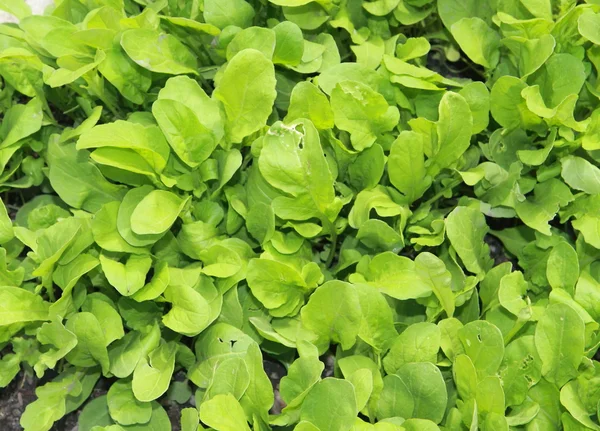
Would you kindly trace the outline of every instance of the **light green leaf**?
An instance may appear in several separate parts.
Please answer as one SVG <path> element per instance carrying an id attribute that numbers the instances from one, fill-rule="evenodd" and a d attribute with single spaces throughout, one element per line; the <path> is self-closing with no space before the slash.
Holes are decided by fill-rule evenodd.
<path id="1" fill-rule="evenodd" d="M 168 230 L 175 221 L 186 204 L 189 199 L 182 199 L 173 193 L 161 190 L 154 190 L 145 196 L 135 208 L 131 214 L 131 228 L 133 232 L 139 235 L 158 235 L 163 233 Z"/>
<path id="2" fill-rule="evenodd" d="M 478 275 L 483 274 L 492 267 L 492 261 L 490 257 L 488 245 L 484 242 L 484 238 L 489 230 L 484 215 L 479 211 L 470 207 L 458 207 L 450 213 L 446 219 L 446 232 L 453 247 L 461 259 L 467 270 Z"/>
<path id="3" fill-rule="evenodd" d="M 388 375 L 384 379 L 384 387 L 379 400 L 378 418 L 382 419 L 394 417 L 428 419 L 436 423 L 440 423 L 444 415 L 448 398 L 444 379 L 439 369 L 434 365 L 428 362 L 414 362 L 403 365 L 395 374 Z"/>
<path id="4" fill-rule="evenodd" d="M 322 148 L 317 130 L 309 120 L 299 120 L 287 126 L 279 122 L 272 126 L 265 138 L 258 162 L 261 174 L 273 186 L 297 198 L 302 198 L 303 205 L 308 213 L 306 218 L 316 217 L 325 218 L 334 200 L 333 178 Z M 290 199 L 281 197 L 275 199 L 275 213 L 278 214 L 277 207 L 277 201 L 283 206 L 289 205 Z M 299 216 L 294 219 L 305 220 Z"/>
<path id="5" fill-rule="evenodd" d="M 361 317 L 361 310 L 358 295 L 354 286 L 344 282 L 333 280 L 322 285 L 312 294 L 306 306 L 301 309 L 302 322 L 305 327 L 320 336 L 330 339 L 335 343 L 341 344 L 342 348 L 346 350 L 353 346 L 360 329 Z"/>
<path id="6" fill-rule="evenodd" d="M 388 161 L 388 173 L 392 184 L 406 196 L 408 204 L 420 198 L 431 185 L 432 179 L 426 173 L 424 162 L 423 140 L 421 135 L 414 132 L 404 131 L 399 136 L 392 145 Z"/>
<path id="7" fill-rule="evenodd" d="M 227 129 L 232 141 L 237 144 L 245 137 L 257 131 L 266 124 L 267 119 L 271 113 L 272 108 L 276 95 L 275 87 L 276 83 L 273 64 L 261 53 L 253 49 L 248 49 L 240 52 L 231 59 L 216 86 L 213 97 L 223 103 L 228 120 Z"/>
<path id="8" fill-rule="evenodd" d="M 441 170 L 451 165 L 460 158 L 469 146 L 473 124 L 473 117 L 469 106 L 465 99 L 459 94 L 451 92 L 447 92 L 443 96 L 439 106 L 439 119 L 436 125 L 438 142 L 432 157 L 428 162 L 427 173 L 433 177 L 437 175 Z M 463 119 L 459 122 L 454 120 L 457 116 Z"/>
<path id="9" fill-rule="evenodd" d="M 200 407 L 200 411 L 199 416 L 201 421 L 217 431 L 250 431 L 246 418 L 245 412 L 236 398 L 230 394 L 217 395 L 210 400 L 203 403 Z"/>
<path id="10" fill-rule="evenodd" d="M 163 33 L 154 30 L 141 28 L 139 29 L 131 29 L 124 32 L 121 37 L 121 45 L 129 57 L 138 65 L 153 72 L 176 75 L 181 74 L 198 74 L 197 69 L 197 60 L 190 50 L 178 39 L 172 35 Z"/>
<path id="11" fill-rule="evenodd" d="M 461 48 L 472 61 L 487 68 L 491 68 L 495 67 L 499 59 L 500 35 L 494 30 L 483 20 L 477 17 L 470 17 L 468 18 L 463 18 L 453 24 L 450 29 L 452 34 Z"/>
<path id="12" fill-rule="evenodd" d="M 328 378 L 314 385 L 306 397 L 302 404 L 301 413 L 301 420 L 312 424 L 321 431 L 343 431 L 351 428 L 357 413 L 357 408 L 353 385 L 349 382 L 341 379 Z"/>
<path id="13" fill-rule="evenodd" d="M 243 28 L 250 26 L 255 14 L 254 10 L 250 4 L 243 0 L 206 0 L 204 3 L 204 18 L 206 22 L 215 26 L 221 29 L 233 25 Z"/>
<path id="14" fill-rule="evenodd" d="M 412 362 L 430 362 L 435 364 L 437 361 L 437 355 L 440 348 L 440 341 L 441 335 L 438 326 L 432 323 L 421 322 L 411 325 L 395 339 L 389 351 L 385 357 L 383 363 L 385 369 L 388 374 L 395 374 L 404 364 Z"/>
<path id="15" fill-rule="evenodd" d="M 22 19 L 26 17 L 31 15 L 31 9 L 29 5 L 23 0 L 2 0 L 0 3 L 0 9 L 11 14 L 15 16 L 19 19 Z"/>
<path id="16" fill-rule="evenodd" d="M 568 242 L 561 242 L 552 248 L 548 260 L 546 271 L 546 275 L 550 286 L 554 289 L 563 289 L 572 294 L 575 292 L 575 286 L 579 277 L 580 270 L 577 252 Z"/>
<path id="17" fill-rule="evenodd" d="M 470 357 L 477 371 L 479 378 L 495 374 L 500 366 L 504 353 L 504 341 L 500 330 L 493 324 L 483 320 L 468 323 L 458 331 L 458 335 L 463 345 L 466 355 Z"/>
<path id="18" fill-rule="evenodd" d="M 366 272 L 360 276 L 370 285 L 376 288 L 381 292 L 387 295 L 400 300 L 421 298 L 429 296 L 432 292 L 432 287 L 427 281 L 422 279 L 418 273 L 414 262 L 407 258 L 391 252 L 387 252 L 376 255 L 370 262 Z M 354 282 L 360 282 L 354 275 L 350 280 Z"/>
<path id="19" fill-rule="evenodd" d="M 303 118 L 310 119 L 317 129 L 331 129 L 334 125 L 334 115 L 332 109 L 326 96 L 312 83 L 303 81 L 294 86 L 290 98 L 290 104 L 285 121 L 288 123 Z"/>
<path id="20" fill-rule="evenodd" d="M 268 59 L 272 59 L 276 45 L 276 33 L 271 29 L 253 26 L 242 30 L 237 33 L 229 43 L 227 46 L 226 56 L 229 61 L 238 53 L 246 49 L 253 49 L 259 51 Z"/>
<path id="21" fill-rule="evenodd" d="M 276 64 L 282 64 L 290 66 L 295 66 L 299 65 L 302 59 L 304 50 L 304 41 L 302 31 L 297 25 L 290 21 L 284 21 L 273 27 L 276 38 L 275 50 L 273 54 L 273 62 Z"/>
<path id="22" fill-rule="evenodd" d="M 117 380 L 109 389 L 107 395 L 107 403 L 111 418 L 121 425 L 147 424 L 150 420 L 152 415 L 152 405 L 148 402 L 139 402 L 133 394 L 131 382 Z"/>
<path id="23" fill-rule="evenodd" d="M 273 316 L 280 317 L 296 314 L 304 303 L 304 297 L 308 288 L 305 281 L 299 272 L 292 267 L 277 261 L 265 259 L 253 259 L 248 263 L 247 282 L 254 296 L 268 309 Z"/>
<path id="24" fill-rule="evenodd" d="M 122 186 L 118 186 L 107 181 L 98 168 L 88 160 L 86 152 L 76 150 L 75 144 L 60 144 L 55 140 L 51 139 L 48 145 L 49 179 L 53 188 L 64 202 L 75 208 L 80 208 L 92 212 L 96 212 L 106 203 L 119 200 L 125 195 L 125 190 Z"/>
<path id="25" fill-rule="evenodd" d="M 542 373 L 546 379 L 554 383 L 560 387 L 571 379 L 578 375 L 578 368 L 582 358 L 585 342 L 585 329 L 583 321 L 576 311 L 567 305 L 558 303 L 548 306 L 544 314 L 537 324 L 535 332 L 535 344 L 542 362 Z"/>
<path id="26" fill-rule="evenodd" d="M 210 317 L 210 308 L 206 299 L 194 288 L 183 285 L 169 285 L 164 292 L 165 299 L 172 304 L 172 308 L 163 318 L 163 322 L 167 327 L 176 332 L 189 336 L 193 336 L 197 335 L 207 327 L 211 322 Z"/>
<path id="27" fill-rule="evenodd" d="M 100 364 L 105 375 L 108 371 L 109 367 L 109 358 L 106 346 L 106 342 L 102 328 L 98 320 L 92 313 L 86 312 L 81 312 L 75 314 L 67 320 L 66 329 L 71 332 L 77 337 L 78 343 L 66 356 L 66 360 L 73 365 L 81 367 L 92 367 Z"/>
<path id="28" fill-rule="evenodd" d="M 335 122 L 337 127 L 350 133 L 353 147 L 357 150 L 361 151 L 371 146 L 382 133 L 390 131 L 395 127 L 399 120 L 399 110 L 393 106 L 389 106 L 384 97 L 373 90 L 368 85 L 354 81 L 344 81 L 337 84 L 331 93 L 331 106 L 333 110 Z"/>
<path id="29" fill-rule="evenodd" d="M 100 261 L 103 271 L 110 284 L 123 296 L 130 296 L 144 287 L 146 275 L 150 269 L 152 264 L 152 259 L 148 256 L 138 256 L 134 255 L 130 256 L 124 264 L 114 260 L 101 254 Z"/>
<path id="30" fill-rule="evenodd" d="M 565 182 L 573 189 L 583 191 L 589 194 L 600 194 L 600 169 L 581 157 L 572 156 L 568 156 L 561 159 L 562 170 L 561 171 L 561 175 Z"/>
<path id="31" fill-rule="evenodd" d="M 175 365 L 176 348 L 174 342 L 163 343 L 149 354 L 147 359 L 143 356 L 133 372 L 132 389 L 136 399 L 143 402 L 148 402 L 157 399 L 166 392 L 169 386 Z"/>
<path id="32" fill-rule="evenodd" d="M 49 304 L 42 299 L 42 297 L 27 290 L 17 287 L 10 287 L 4 286 L 0 288 L 0 326 L 5 326 L 20 322 L 29 322 L 49 320 L 48 312 Z"/>

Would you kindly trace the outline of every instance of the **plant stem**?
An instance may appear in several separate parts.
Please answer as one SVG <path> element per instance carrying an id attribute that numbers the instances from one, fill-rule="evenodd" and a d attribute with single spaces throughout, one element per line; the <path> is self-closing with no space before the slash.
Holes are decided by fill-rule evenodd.
<path id="1" fill-rule="evenodd" d="M 329 230 L 330 228 L 330 238 L 331 244 L 328 257 L 327 256 L 326 267 L 328 267 L 329 268 L 333 262 L 333 261 L 337 247 L 337 232 L 333 223 L 328 220 L 327 219 L 327 223 Z"/>
<path id="2" fill-rule="evenodd" d="M 445 194 L 447 190 L 450 190 L 459 185 L 462 183 L 462 179 L 458 179 L 446 186 L 446 187 L 431 198 L 426 201 L 422 204 L 420 205 L 424 205 L 426 206 L 431 204 L 437 200 Z"/>

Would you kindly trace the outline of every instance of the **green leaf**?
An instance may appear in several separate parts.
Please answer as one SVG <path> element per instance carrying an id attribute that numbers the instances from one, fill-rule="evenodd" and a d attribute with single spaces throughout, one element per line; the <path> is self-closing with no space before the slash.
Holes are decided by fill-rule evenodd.
<path id="1" fill-rule="evenodd" d="M 484 241 L 485 236 L 489 230 L 484 217 L 480 211 L 469 207 L 458 207 L 450 213 L 446 219 L 446 233 L 453 247 L 461 259 L 466 268 L 471 272 L 478 275 L 484 274 L 492 265 L 488 246 Z"/>
<path id="2" fill-rule="evenodd" d="M 81 413 L 78 420 L 78 428 L 83 431 L 91 431 L 96 426 L 110 426 L 113 422 L 110 417 L 107 402 L 107 395 L 101 395 L 101 396 L 92 400 L 86 404 Z"/>
<path id="3" fill-rule="evenodd" d="M 375 209 L 378 215 L 385 217 L 390 217 L 399 215 L 405 212 L 404 208 L 397 203 L 393 201 L 388 190 L 382 186 L 379 185 L 370 190 L 364 190 L 360 192 L 356 198 L 355 203 L 348 217 L 348 220 L 351 227 L 359 229 L 365 223 L 369 220 L 371 210 Z"/>
<path id="4" fill-rule="evenodd" d="M 113 123 L 96 126 L 83 133 L 77 143 L 77 149 L 86 149 L 97 148 L 90 156 L 100 163 L 122 168 L 137 173 L 150 175 L 162 172 L 166 165 L 169 154 L 169 148 L 164 138 L 156 127 L 145 127 L 139 124 L 123 121 L 117 121 Z M 110 158 L 121 155 L 127 157 L 115 163 Z M 106 151 L 110 149 L 111 153 Z"/>
<path id="5" fill-rule="evenodd" d="M 158 99 L 152 106 L 152 112 L 167 140 L 177 155 L 187 165 L 194 167 L 205 161 L 213 152 L 224 133 L 224 126 L 220 107 L 218 102 L 209 98 L 197 82 L 188 77 L 178 76 L 169 79 L 164 87 L 159 93 Z"/>
<path id="6" fill-rule="evenodd" d="M 182 431 L 197 431 L 199 424 L 199 413 L 197 409 L 192 407 L 188 407 L 181 410 L 181 427 Z"/>
<path id="7" fill-rule="evenodd" d="M 530 387 L 539 382 L 541 378 L 541 370 L 542 364 L 535 345 L 534 337 L 530 335 L 517 338 L 507 345 L 500 370 L 500 376 L 504 384 L 504 393 L 507 406 L 517 406 L 522 404 L 526 400 Z"/>
<path id="8" fill-rule="evenodd" d="M 75 314 L 67 320 L 65 327 L 77 337 L 78 343 L 66 356 L 67 361 L 75 366 L 84 367 L 92 367 L 100 364 L 105 375 L 108 371 L 109 367 L 109 358 L 106 346 L 106 341 L 99 321 L 92 313 L 86 312 L 81 312 Z"/>
<path id="9" fill-rule="evenodd" d="M 44 301 L 42 297 L 19 287 L 12 287 L 4 286 L 0 288 L 0 326 L 5 326 L 21 322 L 29 322 L 49 320 L 48 310 L 50 305 Z"/>
<path id="10" fill-rule="evenodd" d="M 388 374 L 395 374 L 404 364 L 414 362 L 430 362 L 435 364 L 437 361 L 437 355 L 440 348 L 440 340 L 441 336 L 439 328 L 435 324 L 423 322 L 411 325 L 395 339 L 389 351 L 385 357 L 383 363 L 385 369 Z"/>
<path id="11" fill-rule="evenodd" d="M 4 202 L 0 199 L 0 244 L 4 244 L 11 240 L 14 236 L 13 227 L 12 222 L 8 215 Z"/>
<path id="12" fill-rule="evenodd" d="M 301 420 L 312 424 L 318 429 L 322 431 L 339 431 L 350 429 L 354 421 L 357 414 L 356 402 L 353 385 L 349 382 L 341 379 L 328 378 L 314 385 L 306 397 L 302 405 L 301 412 Z"/>
<path id="13" fill-rule="evenodd" d="M 111 373 L 120 378 L 125 378 L 132 374 L 138 363 L 152 351 L 159 346 L 160 338 L 160 331 L 157 325 L 156 325 L 143 332 L 136 330 L 129 332 L 122 338 L 113 343 L 109 348 L 110 368 Z"/>
<path id="14" fill-rule="evenodd" d="M 118 225 L 118 216 L 121 204 L 115 200 L 105 205 L 96 213 L 92 222 L 92 227 L 93 237 L 95 241 L 101 248 L 110 252 L 114 252 L 143 254 L 148 253 L 147 249 L 140 247 L 135 247 L 129 244 L 119 232 Z M 127 199 L 127 204 L 130 202 Z M 129 237 L 127 234 L 125 236 Z"/>
<path id="15" fill-rule="evenodd" d="M 490 322 L 482 320 L 468 323 L 458 331 L 459 338 L 462 343 L 466 355 L 470 357 L 477 371 L 479 378 L 495 374 L 500 366 L 504 353 L 504 341 L 500 330 Z"/>
<path id="16" fill-rule="evenodd" d="M 358 335 L 362 340 L 373 347 L 378 351 L 386 351 L 394 338 L 398 335 L 394 325 L 394 321 L 392 313 L 384 296 L 371 286 L 361 284 L 356 286 L 356 291 L 358 294 L 362 315 L 362 320 Z"/>
<path id="17" fill-rule="evenodd" d="M 570 381 L 560 389 L 560 399 L 561 403 L 572 415 L 575 419 L 587 429 L 600 430 L 600 426 L 593 421 L 582 402 L 578 393 L 578 385 L 576 381 Z"/>
<path id="18" fill-rule="evenodd" d="M 64 202 L 75 208 L 80 208 L 92 212 L 98 211 L 104 204 L 121 199 L 125 193 L 125 189 L 107 181 L 98 168 L 88 160 L 86 152 L 76 150 L 75 144 L 61 144 L 54 140 L 50 140 L 48 147 L 48 159 L 50 166 L 48 175 L 51 185 Z"/>
<path id="19" fill-rule="evenodd" d="M 152 264 L 152 259 L 147 256 L 138 256 L 134 255 L 130 256 L 124 264 L 114 260 L 104 255 L 100 255 L 100 262 L 103 270 L 110 284 L 123 296 L 131 296 L 144 287 L 146 275 L 150 269 Z"/>
<path id="20" fill-rule="evenodd" d="M 559 180 L 553 178 L 545 182 L 537 184 L 534 189 L 534 197 L 523 202 L 518 202 L 515 207 L 518 216 L 522 219 L 525 224 L 547 236 L 551 234 L 548 222 L 553 219 L 560 208 L 566 205 L 573 200 L 573 196 L 567 186 Z"/>
<path id="21" fill-rule="evenodd" d="M 121 37 L 121 46 L 127 54 L 135 63 L 143 68 L 153 72 L 176 75 L 181 74 L 197 74 L 197 60 L 188 48 L 174 36 L 149 29 L 131 29 L 124 32 Z"/>
<path id="22" fill-rule="evenodd" d="M 292 267 L 277 261 L 265 259 L 253 259 L 248 263 L 247 281 L 252 293 L 270 312 L 273 316 L 280 317 L 296 314 L 305 301 L 304 297 L 308 288 L 305 281 L 299 272 Z"/>
<path id="23" fill-rule="evenodd" d="M 250 4 L 243 0 L 206 0 L 204 4 L 204 18 L 206 22 L 215 26 L 221 29 L 232 25 L 243 28 L 249 27 L 255 14 L 254 10 Z"/>
<path id="24" fill-rule="evenodd" d="M 290 66 L 298 66 L 302 60 L 304 49 L 304 41 L 302 31 L 297 25 L 289 21 L 284 21 L 273 27 L 276 38 L 276 43 L 273 55 L 273 62 L 276 64 L 282 64 Z"/>
<path id="25" fill-rule="evenodd" d="M 150 72 L 146 69 L 141 67 L 131 60 L 123 51 L 119 45 L 105 51 L 106 57 L 102 62 L 98 64 L 98 70 L 111 84 L 115 86 L 124 97 L 134 103 L 141 104 L 145 101 L 146 95 L 152 84 Z"/>
<path id="26" fill-rule="evenodd" d="M 414 262 L 407 258 L 390 252 L 386 252 L 377 255 L 371 261 L 366 272 L 361 275 L 368 284 L 376 288 L 381 292 L 387 295 L 400 300 L 421 298 L 429 296 L 432 292 L 432 287 L 427 281 L 422 279 L 418 273 Z M 353 277 L 350 281 L 357 282 L 360 279 Z"/>
<path id="27" fill-rule="evenodd" d="M 598 26 L 600 19 L 599 14 L 593 13 L 584 13 L 579 16 L 578 23 L 578 29 L 580 34 L 585 38 L 595 44 L 600 44 L 600 33 L 598 30 Z"/>
<path id="28" fill-rule="evenodd" d="M 477 17 L 461 18 L 452 25 L 450 29 L 452 34 L 461 48 L 472 61 L 487 68 L 491 68 L 495 67 L 499 59 L 499 53 L 500 37 L 497 32 L 490 27 L 485 21 Z"/>
<path id="29" fill-rule="evenodd" d="M 443 169 L 448 167 L 462 156 L 469 146 L 473 124 L 473 117 L 469 106 L 464 97 L 457 93 L 447 92 L 443 96 L 439 106 L 439 119 L 436 125 L 437 135 L 437 147 L 434 149 L 432 158 L 428 162 L 427 171 L 428 175 L 435 176 Z M 456 116 L 462 118 L 460 123 L 452 119 Z"/>
<path id="30" fill-rule="evenodd" d="M 406 196 L 408 203 L 411 203 L 423 196 L 426 190 L 431 186 L 432 178 L 427 175 L 424 162 L 423 140 L 421 135 L 414 132 L 403 131 L 392 145 L 388 161 L 388 173 L 392 184 Z"/>
<path id="31" fill-rule="evenodd" d="M 267 119 L 271 113 L 272 108 L 276 95 L 275 87 L 276 83 L 273 64 L 261 53 L 253 49 L 248 49 L 240 52 L 230 60 L 213 93 L 213 98 L 222 102 L 228 119 L 226 127 L 233 143 L 240 143 L 243 138 L 257 131 L 266 124 Z"/>
<path id="32" fill-rule="evenodd" d="M 71 393 L 76 394 L 82 390 L 81 385 L 76 378 L 76 373 L 67 378 L 60 381 L 49 382 L 42 386 L 36 389 L 37 400 L 28 405 L 20 419 L 20 424 L 26 431 L 47 431 L 52 427 L 53 423 L 65 415 L 66 411 L 66 398 Z"/>
<path id="33" fill-rule="evenodd" d="M 520 76 L 524 78 L 530 75 L 539 69 L 548 59 L 553 54 L 556 44 L 556 42 L 553 36 L 549 34 L 542 34 L 539 38 L 531 39 L 518 36 L 514 36 L 501 41 L 514 55 L 518 60 L 518 65 Z"/>
<path id="34" fill-rule="evenodd" d="M 0 3 L 0 9 L 11 14 L 15 16 L 19 19 L 22 19 L 26 17 L 31 15 L 31 9 L 29 5 L 23 0 L 2 0 Z"/>
<path id="35" fill-rule="evenodd" d="M 105 295 L 96 291 L 95 293 L 89 294 L 82 306 L 82 311 L 89 312 L 93 314 L 98 319 L 103 331 L 106 344 L 108 345 L 124 336 L 124 332 L 121 317 L 110 299 Z"/>
<path id="36" fill-rule="evenodd" d="M 428 362 L 415 362 L 405 364 L 397 370 L 396 374 L 390 374 L 384 378 L 384 387 L 379 400 L 378 419 L 395 417 L 428 419 L 436 423 L 440 423 L 444 415 L 448 396 L 441 372 L 436 366 Z"/>
<path id="37" fill-rule="evenodd" d="M 230 394 L 224 395 L 217 395 L 210 400 L 201 404 L 199 416 L 201 421 L 217 431 L 250 431 L 244 411 L 237 399 Z"/>
<path id="38" fill-rule="evenodd" d="M 425 283 L 429 285 L 434 294 L 440 303 L 441 307 L 446 313 L 448 317 L 452 317 L 454 313 L 456 305 L 454 295 L 451 286 L 452 276 L 443 261 L 432 254 L 426 252 L 419 254 L 415 260 L 415 266 L 418 274 Z"/>
<path id="39" fill-rule="evenodd" d="M 303 220 L 313 217 L 325 218 L 329 213 L 335 198 L 333 183 L 333 178 L 322 148 L 317 130 L 309 120 L 299 120 L 287 126 L 282 123 L 277 123 L 271 127 L 264 141 L 258 162 L 261 174 L 273 186 L 295 197 L 300 199 L 306 215 L 296 215 L 294 220 Z M 279 207 L 284 208 L 289 207 L 292 203 L 290 199 L 283 197 L 278 197 L 273 202 L 276 215 L 280 215 Z"/>
<path id="40" fill-rule="evenodd" d="M 576 311 L 564 304 L 553 304 L 547 307 L 536 327 L 535 334 L 535 344 L 542 363 L 542 373 L 545 378 L 559 387 L 578 375 L 578 368 L 583 356 L 585 330 L 583 321 Z"/>
<path id="41" fill-rule="evenodd" d="M 546 274 L 550 286 L 554 289 L 563 289 L 572 294 L 575 292 L 575 286 L 579 277 L 580 270 L 577 252 L 568 242 L 561 242 L 553 247 L 548 259 Z"/>
<path id="42" fill-rule="evenodd" d="M 492 16 L 495 12 L 495 6 L 493 3 L 485 2 L 480 2 L 476 0 L 467 0 L 463 2 L 457 2 L 453 0 L 438 0 L 438 12 L 441 19 L 447 28 L 451 28 L 453 24 L 463 18 L 474 17 L 478 17 L 487 22 L 491 21 Z"/>
<path id="43" fill-rule="evenodd" d="M 150 421 L 152 414 L 152 405 L 147 402 L 141 402 L 136 399 L 132 390 L 131 382 L 117 381 L 110 388 L 107 394 L 107 403 L 111 418 L 121 425 L 145 424 Z"/>
<path id="44" fill-rule="evenodd" d="M 350 133 L 352 145 L 356 150 L 361 151 L 372 146 L 380 134 L 392 130 L 399 121 L 399 113 L 397 108 L 388 104 L 383 96 L 377 93 L 368 86 L 360 82 L 352 81 L 344 81 L 337 84 L 331 93 L 331 106 L 333 110 L 335 123 L 337 127 Z"/>
<path id="45" fill-rule="evenodd" d="M 132 389 L 136 399 L 143 402 L 148 402 L 157 399 L 167 391 L 174 370 L 176 350 L 173 342 L 168 343 L 163 343 L 156 349 L 149 353 L 148 358 L 142 357 L 133 371 Z"/>
<path id="46" fill-rule="evenodd" d="M 159 190 L 154 190 L 145 196 L 135 208 L 131 215 L 131 227 L 133 232 L 139 235 L 158 235 L 163 233 L 170 228 L 187 202 L 187 199 L 182 199 L 176 195 L 170 192 Z"/>
<path id="47" fill-rule="evenodd" d="M 348 283 L 335 280 L 326 283 L 319 287 L 311 296 L 306 306 L 301 309 L 302 322 L 305 327 L 319 335 L 340 344 L 346 350 L 353 346 L 360 329 L 361 317 L 361 310 L 358 295 L 354 286 Z"/>
<path id="48" fill-rule="evenodd" d="M 583 191 L 589 194 L 600 194 L 600 169 L 581 157 L 571 156 L 561 158 L 561 167 L 562 165 L 561 175 L 565 182 L 573 189 Z"/>
<path id="49" fill-rule="evenodd" d="M 195 336 L 205 329 L 211 323 L 210 314 L 210 306 L 206 299 L 196 290 L 190 287 L 182 285 L 169 285 L 164 292 L 165 300 L 172 303 L 172 308 L 163 318 L 163 322 L 167 327 L 176 332 L 189 336 Z"/>
<path id="50" fill-rule="evenodd" d="M 501 305 L 512 314 L 518 318 L 525 320 L 529 318 L 531 314 L 530 306 L 525 299 L 529 286 L 520 271 L 516 271 L 502 277 L 498 291 L 498 298 L 500 305 Z"/>
<path id="51" fill-rule="evenodd" d="M 285 121 L 289 123 L 302 118 L 306 118 L 310 120 L 317 129 L 331 129 L 334 125 L 334 115 L 328 99 L 315 85 L 309 82 L 301 82 L 294 86 L 290 98 L 290 103 Z"/>
<path id="52" fill-rule="evenodd" d="M 39 342 L 47 346 L 52 346 L 38 356 L 38 361 L 34 366 L 37 375 L 41 376 L 47 368 L 54 368 L 59 360 L 63 358 L 77 345 L 78 341 L 76 335 L 64 327 L 61 321 L 56 320 L 49 323 L 44 323 L 35 336 Z"/>
<path id="53" fill-rule="evenodd" d="M 491 90 L 491 103 L 490 108 L 492 116 L 500 125 L 507 129 L 512 130 L 522 126 L 528 129 L 536 129 L 541 125 L 542 121 L 539 117 L 528 109 L 526 102 L 521 93 L 527 86 L 524 82 L 515 77 L 509 76 L 503 76 L 496 81 Z"/>
<path id="54" fill-rule="evenodd" d="M 229 61 L 238 53 L 246 49 L 253 49 L 259 51 L 268 59 L 272 59 L 274 53 L 276 42 L 276 35 L 273 30 L 254 26 L 240 31 L 234 36 L 227 46 L 226 56 Z"/>

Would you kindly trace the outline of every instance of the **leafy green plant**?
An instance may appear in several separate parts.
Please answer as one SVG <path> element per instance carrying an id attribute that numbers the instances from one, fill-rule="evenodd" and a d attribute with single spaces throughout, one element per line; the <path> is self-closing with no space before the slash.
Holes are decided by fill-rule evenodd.
<path id="1" fill-rule="evenodd" d="M 7 387 L 20 372 L 38 376 L 37 397 L 20 418 L 24 431 L 48 431 L 61 417 L 79 410 L 79 431 L 181 430 L 411 431 L 600 430 L 600 366 L 595 356 L 600 346 L 600 87 L 600 4 L 594 0 L 193 0 L 57 0 L 44 16 L 33 16 L 23 0 L 0 0 L 0 8 L 18 16 L 19 24 L 0 24 L 0 189 L 0 387 Z M 278 361 L 287 372 L 274 389 L 262 360 Z M 164 403 L 181 404 L 181 418 L 172 424 Z M 105 395 L 90 397 L 100 380 L 109 388 Z"/>

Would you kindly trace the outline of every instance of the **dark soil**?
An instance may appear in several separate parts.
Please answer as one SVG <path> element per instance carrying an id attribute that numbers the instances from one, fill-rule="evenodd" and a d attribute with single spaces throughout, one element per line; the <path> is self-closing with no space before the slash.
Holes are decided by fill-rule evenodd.
<path id="1" fill-rule="evenodd" d="M 27 405 L 36 399 L 35 391 L 37 380 L 33 377 L 27 377 L 24 373 L 20 373 L 8 386 L 0 391 L 0 430 L 5 431 L 12 431 L 23 430 L 19 423 L 21 416 Z"/>
<path id="2" fill-rule="evenodd" d="M 38 379 L 34 377 L 28 377 L 22 371 L 8 386 L 0 391 L 0 431 L 21 431 L 20 418 L 28 404 L 36 400 L 35 389 L 38 385 Z M 263 362 L 265 371 L 273 386 L 274 396 L 274 405 L 271 411 L 272 414 L 278 414 L 286 406 L 279 394 L 279 382 L 287 373 L 286 368 L 279 362 L 267 358 Z M 195 407 L 191 402 L 181 405 L 164 397 L 160 401 L 171 421 L 173 431 L 181 431 L 181 410 L 187 407 Z M 55 423 L 50 431 L 77 431 L 77 423 L 80 412 L 87 403 L 87 401 L 78 410 L 67 415 Z M 110 384 L 109 380 L 101 379 L 97 384 L 88 401 L 106 394 Z M 333 361 L 328 359 L 324 374 L 333 374 Z"/>
<path id="3" fill-rule="evenodd" d="M 276 361 L 266 359 L 262 361 L 265 372 L 271 381 L 273 387 L 274 397 L 274 404 L 270 411 L 270 414 L 277 414 L 281 413 L 281 410 L 286 406 L 285 402 L 281 398 L 279 388 L 280 381 L 287 373 L 287 371 L 283 365 Z"/>
<path id="4" fill-rule="evenodd" d="M 18 376 L 4 389 L 0 390 L 0 431 L 19 431 L 23 429 L 20 425 L 20 418 L 28 404 L 36 400 L 35 390 L 38 385 L 38 379 L 33 376 L 27 376 L 24 372 L 20 372 Z M 74 412 L 67 415 L 55 423 L 50 431 L 77 431 L 77 423 L 80 412 L 85 405 L 85 403 L 81 408 Z M 100 396 L 106 394 L 108 385 L 103 384 L 101 380 L 88 399 L 92 399 Z"/>
<path id="5" fill-rule="evenodd" d="M 432 70 L 447 78 L 467 78 L 476 81 L 484 81 L 484 71 L 482 67 L 471 62 L 466 56 L 462 55 L 458 61 L 453 62 L 448 60 L 443 49 L 434 45 L 436 40 L 431 40 L 433 47 L 427 55 L 426 67 Z"/>

